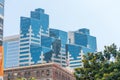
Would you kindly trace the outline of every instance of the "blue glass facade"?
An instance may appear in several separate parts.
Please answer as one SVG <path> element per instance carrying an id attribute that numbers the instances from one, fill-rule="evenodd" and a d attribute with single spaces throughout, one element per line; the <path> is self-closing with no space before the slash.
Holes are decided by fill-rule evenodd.
<path id="1" fill-rule="evenodd" d="M 4 51 L 4 68 L 7 68 L 6 61 L 7 63 L 6 57 L 7 59 L 7 42 L 5 42 L 3 43 Z"/>
<path id="2" fill-rule="evenodd" d="M 5 37 L 4 40 L 3 44 L 4 50 L 4 68 L 6 68 L 17 67 L 19 64 L 19 37 L 20 36 L 17 35 L 13 36 Z"/>
<path id="3" fill-rule="evenodd" d="M 48 15 L 44 13 L 44 9 L 38 8 L 39 9 L 35 9 L 35 11 L 31 11 L 31 18 L 33 18 L 39 20 L 40 24 L 41 25 L 39 25 L 41 29 L 41 32 L 44 36 L 44 34 L 48 35 L 49 31 L 49 15 Z"/>
<path id="4" fill-rule="evenodd" d="M 61 41 L 62 46 L 61 44 L 62 48 L 65 48 L 65 44 L 67 43 L 68 39 L 68 33 L 67 32 L 55 29 L 50 29 L 50 37 L 57 38 L 55 39 L 60 39 Z"/>
<path id="5" fill-rule="evenodd" d="M 0 0 L 0 15 L 4 16 L 4 0 Z"/>
<path id="6" fill-rule="evenodd" d="M 51 42 L 51 40 L 53 40 L 48 37 L 49 35 L 48 36 L 49 31 L 48 33 L 49 29 L 48 31 L 49 23 L 49 15 L 45 14 L 43 9 L 35 9 L 35 11 L 31 11 L 31 17 L 29 18 L 25 17 L 21 17 L 20 32 L 21 30 L 20 35 L 20 55 L 19 59 L 20 57 L 19 62 L 20 62 L 19 65 L 22 66 L 30 65 L 35 64 L 42 63 L 41 60 L 41 58 L 39 57 L 44 56 L 43 49 L 46 49 L 41 46 L 48 47 L 50 48 L 51 43 L 47 45 L 44 44 L 47 42 Z M 44 58 L 43 59 L 44 61 Z"/>
<path id="7" fill-rule="evenodd" d="M 79 29 L 78 32 L 82 34 L 89 35 L 90 35 L 90 33 L 89 29 L 83 28 L 81 29 Z"/>
<path id="8" fill-rule="evenodd" d="M 32 45 L 35 46 L 33 45 L 38 45 L 38 47 L 41 43 L 40 36 L 40 30 L 41 32 L 40 28 L 40 24 L 41 26 L 40 20 L 32 18 L 21 17 L 21 25 L 20 29 L 21 33 L 20 34 L 20 66 L 28 65 L 32 64 L 30 63 L 31 61 L 30 57 L 31 57 L 30 49 L 32 49 Z M 25 58 L 25 57 L 22 56 L 29 56 Z M 21 64 L 24 63 L 26 64 Z M 21 58 L 22 57 L 24 58 Z"/>
<path id="9" fill-rule="evenodd" d="M 53 48 L 52 48 L 54 52 L 53 55 L 54 55 L 53 60 L 54 62 L 58 63 L 63 66 L 65 67 L 66 65 L 66 44 L 68 41 L 68 33 L 64 31 L 55 29 L 50 29 L 50 37 L 57 39 L 53 42 Z"/>
<path id="10" fill-rule="evenodd" d="M 84 28 L 77 31 L 69 32 L 70 33 L 61 30 L 55 29 L 53 29 L 49 28 L 49 15 L 45 14 L 45 13 L 44 9 L 37 8 L 39 9 L 35 9 L 35 11 L 31 11 L 31 13 L 30 18 L 26 17 L 21 17 L 20 28 L 20 45 L 19 62 L 19 66 L 22 66 L 31 65 L 44 63 L 53 62 L 57 63 L 65 67 L 66 66 L 70 66 L 68 67 L 74 68 L 82 66 L 81 59 L 82 59 L 82 55 L 87 53 L 90 52 L 95 52 L 96 50 L 96 38 L 90 35 L 90 33 L 89 29 Z"/>
<path id="11" fill-rule="evenodd" d="M 69 62 L 68 65 L 68 66 L 72 68 L 76 68 L 82 66 L 82 56 L 87 54 L 89 52 L 95 52 L 93 50 L 86 47 L 74 44 L 67 44 L 66 47 L 67 58 Z"/>
<path id="12" fill-rule="evenodd" d="M 4 5 L 4 0 L 0 0 L 0 3 Z"/>
<path id="13" fill-rule="evenodd" d="M 70 37 L 69 38 L 70 42 L 68 43 L 70 43 L 83 46 L 87 48 L 89 48 L 93 50 L 94 51 L 92 52 L 97 51 L 96 38 L 96 37 L 90 35 L 89 29 L 84 28 L 82 29 L 77 30 L 79 31 L 70 32 Z M 72 36 L 72 37 L 71 38 L 71 36 Z"/>
<path id="14" fill-rule="evenodd" d="M 83 28 L 84 29 L 80 29 L 77 31 L 69 32 L 69 44 L 66 45 L 66 48 L 67 58 L 69 62 L 69 64 L 68 65 L 72 68 L 76 68 L 82 66 L 82 61 L 81 63 L 82 57 L 82 55 L 85 55 L 89 52 L 96 52 L 97 51 L 96 38 L 96 37 L 90 35 L 90 33 L 89 29 Z"/>
<path id="15" fill-rule="evenodd" d="M 52 47 L 52 43 L 56 40 L 55 39 L 47 36 L 41 36 L 41 43 L 42 41 L 41 46 L 45 47 L 50 48 Z M 47 44 L 46 45 L 46 43 L 47 43 Z"/>

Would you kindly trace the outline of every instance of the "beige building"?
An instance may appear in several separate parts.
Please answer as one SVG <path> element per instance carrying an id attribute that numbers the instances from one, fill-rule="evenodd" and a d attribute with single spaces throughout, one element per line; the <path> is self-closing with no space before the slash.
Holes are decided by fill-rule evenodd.
<path id="1" fill-rule="evenodd" d="M 32 77 L 33 77 L 37 80 L 76 80 L 72 72 L 68 70 L 67 69 L 60 66 L 56 64 L 52 63 L 47 63 L 45 64 L 41 64 L 29 66 L 23 67 L 12 68 L 6 69 L 4 71 L 4 80 L 17 80 L 17 78 L 21 78 L 23 77 L 27 79 L 25 80 L 27 80 Z"/>

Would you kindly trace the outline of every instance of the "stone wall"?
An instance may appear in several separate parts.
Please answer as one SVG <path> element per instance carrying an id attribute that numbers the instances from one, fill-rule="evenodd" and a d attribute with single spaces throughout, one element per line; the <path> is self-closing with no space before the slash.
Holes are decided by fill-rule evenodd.
<path id="1" fill-rule="evenodd" d="M 72 74 L 63 68 L 58 65 L 52 63 L 48 63 L 46 64 L 42 64 L 31 66 L 24 67 L 12 68 L 4 70 L 4 80 L 17 80 L 19 78 L 23 78 L 23 77 L 27 79 L 27 80 L 32 77 L 33 77 L 38 80 L 75 80 L 74 76 L 72 75 L 74 74 Z"/>

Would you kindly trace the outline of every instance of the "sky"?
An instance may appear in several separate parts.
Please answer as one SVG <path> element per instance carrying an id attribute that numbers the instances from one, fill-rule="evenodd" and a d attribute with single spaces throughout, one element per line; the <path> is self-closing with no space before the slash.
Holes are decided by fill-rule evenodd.
<path id="1" fill-rule="evenodd" d="M 119 48 L 120 46 L 120 37 L 119 39 L 120 31 L 120 0 L 5 0 L 5 4 L 4 23 L 4 36 L 8 36 L 12 35 L 19 34 L 20 22 L 20 17 L 22 16 L 29 17 L 30 15 L 30 11 L 32 11 L 37 8 L 40 8 L 45 9 L 45 13 L 49 14 L 50 18 L 50 23 L 49 27 L 52 28 L 63 30 L 68 32 L 69 31 L 75 31 L 81 28 L 86 28 L 90 29 L 90 34 L 97 37 L 97 45 L 98 51 L 99 51 L 103 50 L 105 45 L 109 45 L 113 43 L 115 43 Z"/>

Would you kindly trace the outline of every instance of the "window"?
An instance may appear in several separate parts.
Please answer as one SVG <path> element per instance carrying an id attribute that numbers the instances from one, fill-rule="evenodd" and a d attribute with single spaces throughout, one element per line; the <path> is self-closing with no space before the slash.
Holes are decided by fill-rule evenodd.
<path id="1" fill-rule="evenodd" d="M 20 78 L 21 77 L 21 73 L 19 72 L 18 71 L 17 77 Z"/>
<path id="2" fill-rule="evenodd" d="M 25 78 L 29 78 L 30 76 L 30 72 L 25 72 L 24 75 Z"/>
<path id="3" fill-rule="evenodd" d="M 42 77 L 45 76 L 45 71 L 43 70 L 42 69 L 41 74 Z"/>
<path id="4" fill-rule="evenodd" d="M 47 76 L 51 75 L 50 74 L 50 70 L 47 70 L 46 73 Z"/>
<path id="5" fill-rule="evenodd" d="M 3 17 L 4 13 L 4 8 L 2 7 L 0 7 L 0 13 Z M 3 21 L 2 19 L 2 23 L 3 25 Z M 1 23 L 1 22 L 0 21 L 0 23 Z"/>
<path id="6" fill-rule="evenodd" d="M 2 24 L 3 26 L 3 20 L 4 19 L 0 18 L 0 26 Z M 0 7 L 0 9 L 1 9 L 1 8 Z M 1 11 L 0 10 L 0 12 L 1 12 Z"/>
<path id="7" fill-rule="evenodd" d="M 0 0 L 0 3 L 4 4 L 4 0 Z"/>
<path id="8" fill-rule="evenodd" d="M 37 71 L 36 74 L 37 77 L 41 76 L 40 75 L 40 71 Z"/>
<path id="9" fill-rule="evenodd" d="M 12 80 L 13 78 L 13 74 L 12 73 L 8 73 L 8 80 Z"/>

